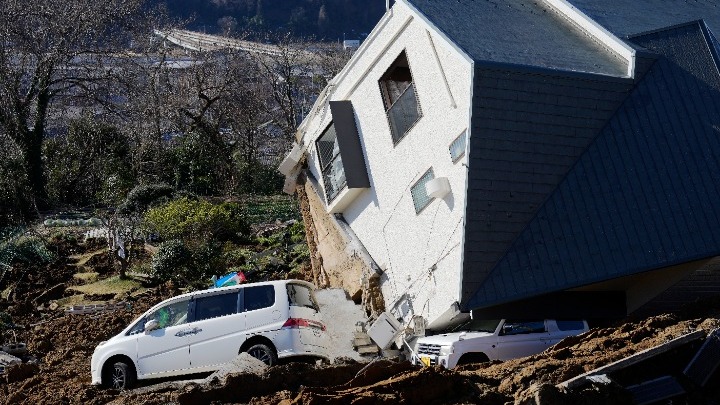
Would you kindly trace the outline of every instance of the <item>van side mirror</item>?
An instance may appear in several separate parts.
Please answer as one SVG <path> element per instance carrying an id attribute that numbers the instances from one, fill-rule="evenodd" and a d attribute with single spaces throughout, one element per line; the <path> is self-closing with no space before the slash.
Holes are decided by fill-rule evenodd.
<path id="1" fill-rule="evenodd" d="M 144 328 L 144 332 L 149 332 L 153 330 L 158 329 L 159 325 L 159 323 L 157 320 L 153 319 L 148 321 L 147 321 Z"/>

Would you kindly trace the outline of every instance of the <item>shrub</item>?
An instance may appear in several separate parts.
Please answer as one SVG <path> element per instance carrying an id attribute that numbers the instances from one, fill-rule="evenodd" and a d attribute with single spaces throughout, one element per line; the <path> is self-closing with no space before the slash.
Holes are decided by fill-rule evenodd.
<path id="1" fill-rule="evenodd" d="M 157 251 L 152 258 L 151 275 L 156 279 L 165 281 L 170 280 L 176 281 L 184 284 L 193 266 L 193 261 L 192 254 L 180 240 L 170 240 L 160 244 Z"/>
<path id="2" fill-rule="evenodd" d="M 47 247 L 42 239 L 36 236 L 25 235 L 23 230 L 19 229 L 16 230 L 8 229 L 0 233 L 0 270 L 14 263 L 37 264 L 43 264 L 51 262 L 55 259 L 55 255 Z"/>
<path id="3" fill-rule="evenodd" d="M 222 241 L 242 241 L 250 232 L 250 227 L 244 219 L 241 207 L 237 204 L 227 202 L 216 204 L 203 200 L 194 200 L 184 197 L 149 210 L 145 216 L 145 224 L 151 231 L 155 232 L 163 239 L 181 239 L 187 242 L 194 241 L 196 245 L 203 241 L 211 240 Z"/>
<path id="4" fill-rule="evenodd" d="M 252 257 L 254 257 L 256 253 L 251 250 L 244 248 L 238 248 L 226 247 L 223 253 L 224 260 L 228 265 L 233 266 L 243 265 L 248 263 Z"/>
<path id="5" fill-rule="evenodd" d="M 169 197 L 173 194 L 174 190 L 171 186 L 161 183 L 149 184 L 136 186 L 128 193 L 123 203 L 119 206 L 117 210 L 119 214 L 124 215 L 134 212 L 141 212 L 147 210 L 152 204 Z"/>

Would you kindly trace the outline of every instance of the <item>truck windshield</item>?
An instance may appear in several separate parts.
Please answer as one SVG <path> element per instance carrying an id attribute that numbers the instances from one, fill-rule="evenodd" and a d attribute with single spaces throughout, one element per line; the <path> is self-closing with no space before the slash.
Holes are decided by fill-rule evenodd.
<path id="1" fill-rule="evenodd" d="M 485 332 L 491 333 L 495 332 L 500 320 L 474 319 L 472 319 L 457 327 L 454 331 L 458 332 L 462 331 Z"/>

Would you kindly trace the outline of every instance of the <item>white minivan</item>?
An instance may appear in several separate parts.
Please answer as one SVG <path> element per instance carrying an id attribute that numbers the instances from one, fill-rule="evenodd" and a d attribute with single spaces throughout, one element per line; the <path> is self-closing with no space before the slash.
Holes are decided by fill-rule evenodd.
<path id="1" fill-rule="evenodd" d="M 97 345 L 91 360 L 92 385 L 100 384 L 117 389 L 132 387 L 136 380 L 206 372 L 217 370 L 240 353 L 245 352 L 271 366 L 277 364 L 279 359 L 301 356 L 327 360 L 328 337 L 314 295 L 314 286 L 310 283 L 298 280 L 285 280 L 231 286 L 188 293 L 164 301 L 150 309 L 117 335 Z"/>

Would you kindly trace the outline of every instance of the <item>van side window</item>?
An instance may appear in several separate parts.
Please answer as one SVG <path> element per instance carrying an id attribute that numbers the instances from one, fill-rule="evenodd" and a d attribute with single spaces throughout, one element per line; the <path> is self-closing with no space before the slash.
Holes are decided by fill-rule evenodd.
<path id="1" fill-rule="evenodd" d="M 275 303 L 275 293 L 274 286 L 270 285 L 264 285 L 266 286 L 248 287 L 244 289 L 244 305 L 245 311 L 250 311 L 270 307 Z"/>
<path id="2" fill-rule="evenodd" d="M 311 308 L 319 312 L 319 307 L 316 301 L 311 289 L 303 285 L 295 284 L 287 284 L 287 289 L 289 300 L 290 306 L 297 306 Z"/>
<path id="3" fill-rule="evenodd" d="M 563 331 L 578 330 L 582 330 L 585 328 L 583 320 L 557 320 L 556 322 L 559 330 Z"/>
<path id="4" fill-rule="evenodd" d="M 195 321 L 198 321 L 233 314 L 237 312 L 238 292 L 233 292 L 231 293 L 220 294 L 197 298 L 195 305 Z"/>
<path id="5" fill-rule="evenodd" d="M 153 319 L 158 321 L 158 329 L 180 325 L 187 323 L 187 318 L 189 306 L 189 301 L 188 299 L 172 303 L 162 306 L 139 321 L 126 335 L 133 335 L 144 331 L 146 321 L 153 320 Z"/>
<path id="6" fill-rule="evenodd" d="M 542 333 L 546 331 L 545 325 L 544 321 L 541 320 L 537 321 L 507 321 L 503 326 L 502 331 L 502 335 L 512 335 L 521 334 L 538 333 Z"/>

